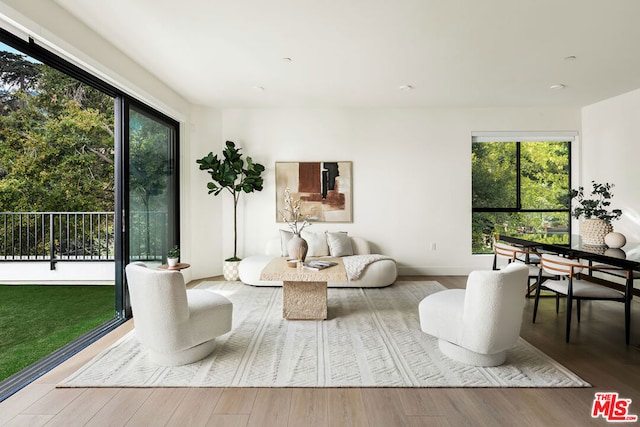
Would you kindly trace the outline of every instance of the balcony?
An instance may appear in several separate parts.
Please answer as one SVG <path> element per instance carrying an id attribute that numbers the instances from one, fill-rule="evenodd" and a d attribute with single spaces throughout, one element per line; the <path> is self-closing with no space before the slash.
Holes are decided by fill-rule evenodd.
<path id="1" fill-rule="evenodd" d="M 115 271 L 114 212 L 0 212 L 0 283 L 5 284 L 71 284 L 75 283 L 90 284 L 114 284 Z M 166 251 L 166 234 L 167 212 L 132 212 L 130 216 L 130 259 L 157 262 L 162 262 Z"/>

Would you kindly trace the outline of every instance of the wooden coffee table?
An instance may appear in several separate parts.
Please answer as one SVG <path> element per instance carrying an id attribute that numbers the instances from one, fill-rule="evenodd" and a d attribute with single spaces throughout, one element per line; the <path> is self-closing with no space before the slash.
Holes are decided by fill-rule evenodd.
<path id="1" fill-rule="evenodd" d="M 282 257 L 273 259 L 262 271 L 259 279 L 269 281 L 283 281 L 283 318 L 290 320 L 325 320 L 327 316 L 327 281 L 346 281 L 348 277 L 341 258 L 322 258 L 322 260 L 336 262 L 337 265 L 318 271 L 294 268 L 287 266 L 287 258 Z"/>

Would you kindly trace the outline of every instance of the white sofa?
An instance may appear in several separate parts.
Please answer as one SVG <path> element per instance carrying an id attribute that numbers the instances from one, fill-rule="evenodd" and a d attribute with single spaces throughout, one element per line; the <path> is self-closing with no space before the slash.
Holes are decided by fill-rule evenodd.
<path id="1" fill-rule="evenodd" d="M 371 253 L 369 242 L 362 238 L 349 236 L 353 255 L 342 256 L 350 280 L 342 282 L 328 282 L 328 287 L 359 287 L 368 288 L 389 286 L 394 283 L 397 278 L 397 268 L 395 260 L 385 256 Z M 261 270 L 275 257 L 288 256 L 280 237 L 274 237 L 267 242 L 265 255 L 250 256 L 243 259 L 239 266 L 239 279 L 246 284 L 256 286 L 282 286 L 282 281 L 268 281 L 260 280 Z M 324 233 L 303 233 L 302 237 L 309 243 L 309 251 L 306 257 L 317 257 L 330 256 L 331 252 Z"/>

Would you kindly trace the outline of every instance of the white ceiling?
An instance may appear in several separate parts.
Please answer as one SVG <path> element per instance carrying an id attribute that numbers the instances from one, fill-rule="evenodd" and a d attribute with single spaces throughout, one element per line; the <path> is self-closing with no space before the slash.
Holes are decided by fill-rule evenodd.
<path id="1" fill-rule="evenodd" d="M 106 1 L 54 0 L 194 104 L 216 107 L 451 107 L 584 106 L 640 87 L 640 0 L 224 0 L 110 0 Z M 566 84 L 565 90 L 549 89 L 554 84 Z M 413 90 L 400 91 L 402 85 L 413 85 Z"/>

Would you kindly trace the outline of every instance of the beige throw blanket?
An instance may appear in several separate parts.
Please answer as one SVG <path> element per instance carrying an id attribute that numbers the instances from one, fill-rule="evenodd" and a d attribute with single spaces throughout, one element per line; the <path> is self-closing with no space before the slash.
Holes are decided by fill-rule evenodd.
<path id="1" fill-rule="evenodd" d="M 384 260 L 394 260 L 387 256 L 376 254 L 366 254 L 364 255 L 360 255 L 346 256 L 342 258 L 345 268 L 347 275 L 349 281 L 357 280 L 361 275 L 367 266 L 377 261 Z"/>

